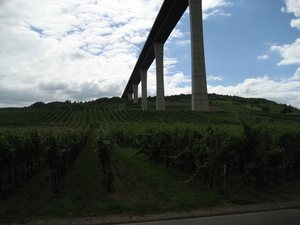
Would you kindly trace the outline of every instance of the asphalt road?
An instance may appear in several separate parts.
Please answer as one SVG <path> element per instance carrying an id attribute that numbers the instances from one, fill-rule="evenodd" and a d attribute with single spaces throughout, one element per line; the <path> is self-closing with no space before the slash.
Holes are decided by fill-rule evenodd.
<path id="1" fill-rule="evenodd" d="M 230 215 L 221 216 L 205 217 L 189 219 L 172 220 L 158 221 L 154 222 L 150 222 L 130 223 L 133 225 L 203 225 L 262 225 L 300 225 L 300 209 L 287 209 L 283 210 L 267 211 L 263 212 L 249 213 Z"/>

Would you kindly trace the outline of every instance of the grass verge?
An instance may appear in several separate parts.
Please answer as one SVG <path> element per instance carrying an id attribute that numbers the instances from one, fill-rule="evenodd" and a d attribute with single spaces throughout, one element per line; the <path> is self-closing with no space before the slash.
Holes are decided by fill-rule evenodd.
<path id="1" fill-rule="evenodd" d="M 123 182 L 123 187 L 126 191 L 126 198 L 131 200 L 121 204 L 133 215 L 138 215 L 158 213 L 163 213 L 169 211 L 180 212 L 230 204 L 235 205 L 257 204 L 261 203 L 286 201 L 293 200 L 294 196 L 300 195 L 300 183 L 296 182 L 290 183 L 286 182 L 281 184 L 267 186 L 260 190 L 256 187 L 248 186 L 242 184 L 238 186 L 228 186 L 226 194 L 220 193 L 218 188 L 212 189 L 204 185 L 202 181 L 194 180 L 190 182 L 186 182 L 190 177 L 190 175 L 169 167 L 168 169 L 163 165 L 148 160 L 142 155 L 137 155 L 137 150 L 129 148 L 124 148 L 116 147 L 114 154 L 113 163 L 117 171 L 118 178 Z"/>

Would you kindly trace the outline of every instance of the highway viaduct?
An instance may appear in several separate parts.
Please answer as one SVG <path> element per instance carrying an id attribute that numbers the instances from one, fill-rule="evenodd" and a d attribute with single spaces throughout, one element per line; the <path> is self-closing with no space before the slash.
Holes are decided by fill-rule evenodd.
<path id="1" fill-rule="evenodd" d="M 205 64 L 203 36 L 202 13 L 202 0 L 165 0 L 160 10 L 147 39 L 123 93 L 121 98 L 132 100 L 132 94 L 134 103 L 138 103 L 138 86 L 141 81 L 142 89 L 142 103 L 141 101 L 142 110 L 148 110 L 147 95 L 147 71 L 156 58 L 156 86 L 157 90 L 156 101 L 156 110 L 165 110 L 164 82 L 163 65 L 163 54 L 164 44 L 189 5 L 190 17 L 191 49 L 191 60 L 192 82 L 192 110 L 199 111 L 208 111 L 208 102 Z"/>

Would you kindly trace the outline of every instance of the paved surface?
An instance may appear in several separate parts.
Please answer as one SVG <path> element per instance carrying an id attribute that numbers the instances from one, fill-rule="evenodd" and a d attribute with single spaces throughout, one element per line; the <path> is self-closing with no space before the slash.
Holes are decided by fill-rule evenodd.
<path id="1" fill-rule="evenodd" d="M 173 224 L 176 225 L 193 225 L 197 224 L 202 225 L 260 225 L 300 225 L 300 198 L 298 197 L 293 201 L 289 202 L 269 203 L 264 204 L 239 206 L 231 205 L 210 208 L 208 209 L 200 209 L 192 212 L 172 213 L 173 212 L 161 214 L 140 216 L 128 217 L 119 216 L 105 217 L 95 217 L 62 219 L 42 220 L 31 221 L 25 225 L 97 225 L 120 224 L 145 225 L 160 225 L 164 224 L 169 225 Z"/>
<path id="2" fill-rule="evenodd" d="M 260 212 L 239 214 L 231 215 L 219 216 L 196 218 L 191 219 L 171 220 L 159 221 L 153 222 L 131 223 L 133 225 L 193 225 L 202 225 L 200 224 L 209 225 L 300 225 L 300 209 L 287 209 L 285 210 L 281 210 Z"/>

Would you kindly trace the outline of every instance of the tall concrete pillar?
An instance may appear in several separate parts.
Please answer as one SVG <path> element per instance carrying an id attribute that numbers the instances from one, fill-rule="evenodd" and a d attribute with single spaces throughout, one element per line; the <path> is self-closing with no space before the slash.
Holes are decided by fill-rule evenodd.
<path id="1" fill-rule="evenodd" d="M 133 93 L 134 91 L 133 95 L 134 93 L 134 98 L 133 102 L 136 103 L 138 103 L 138 84 L 133 84 Z"/>
<path id="2" fill-rule="evenodd" d="M 132 93 L 128 93 L 128 100 L 132 100 Z"/>
<path id="3" fill-rule="evenodd" d="M 147 96 L 147 70 L 141 70 L 140 72 L 142 87 L 142 99 L 141 106 L 142 110 L 146 110 L 148 109 Z"/>
<path id="4" fill-rule="evenodd" d="M 189 4 L 191 32 L 191 48 L 192 60 L 191 58 L 192 64 L 192 110 L 199 111 L 209 111 L 208 102 L 207 88 L 206 77 L 205 61 L 204 50 L 203 32 L 202 15 L 202 0 L 189 0 Z"/>
<path id="5" fill-rule="evenodd" d="M 159 43 L 155 43 L 157 44 L 154 44 L 154 48 L 156 61 L 156 79 L 157 85 L 156 106 L 156 110 L 165 110 L 165 105 L 164 86 L 164 82 L 163 63 L 163 44 Z"/>

